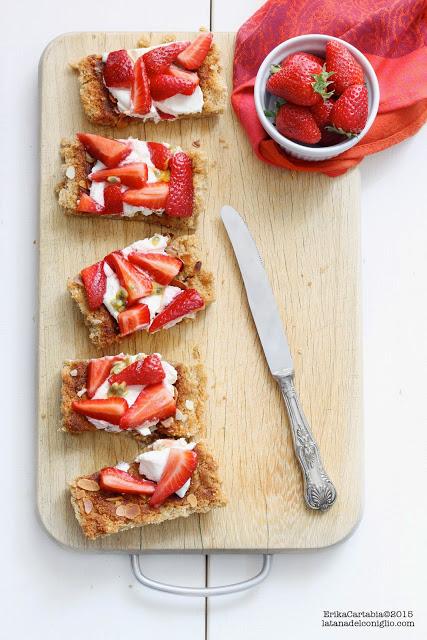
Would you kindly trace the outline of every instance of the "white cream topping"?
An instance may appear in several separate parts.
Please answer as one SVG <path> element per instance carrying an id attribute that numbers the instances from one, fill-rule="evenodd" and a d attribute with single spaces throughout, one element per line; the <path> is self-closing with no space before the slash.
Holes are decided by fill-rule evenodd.
<path id="1" fill-rule="evenodd" d="M 132 108 L 131 93 L 130 89 L 119 89 L 111 87 L 107 87 L 109 91 L 117 101 L 117 107 L 119 111 L 133 117 L 144 120 L 154 120 L 157 124 L 161 119 L 157 109 L 171 115 L 175 116 L 194 113 L 199 113 L 202 111 L 204 102 L 203 93 L 199 85 L 190 96 L 178 94 L 163 101 L 152 101 L 150 112 L 146 114 L 137 114 L 133 113 Z M 134 62 L 141 56 L 153 49 L 163 46 L 167 46 L 172 43 L 165 43 L 146 48 L 128 49 L 127 53 Z M 105 52 L 102 58 L 105 64 L 109 52 Z"/>
<path id="2" fill-rule="evenodd" d="M 152 446 L 152 450 L 138 455 L 134 462 L 139 462 L 139 473 L 151 481 L 159 482 L 164 471 L 169 455 L 170 448 L 177 448 L 187 450 L 193 450 L 197 443 L 192 442 L 188 443 L 183 437 L 177 440 L 161 439 L 154 442 Z M 180 497 L 184 497 L 191 483 L 191 478 L 175 493 Z"/>
<path id="3" fill-rule="evenodd" d="M 119 313 L 119 311 L 113 306 L 114 302 L 117 302 L 117 294 L 121 288 L 121 286 L 117 276 L 114 272 L 106 262 L 104 262 L 104 272 L 106 276 L 106 290 L 103 299 L 103 303 L 111 315 L 117 320 Z"/>
<path id="4" fill-rule="evenodd" d="M 144 298 L 139 301 L 142 302 L 148 306 L 150 311 L 150 321 L 152 321 L 156 315 L 157 315 L 182 291 L 180 288 L 168 285 L 164 289 L 162 293 L 158 294 L 153 294 Z"/>
<path id="5" fill-rule="evenodd" d="M 129 254 L 133 252 L 148 253 L 158 253 L 165 254 L 165 250 L 167 246 L 168 242 L 168 238 L 160 234 L 156 234 L 152 236 L 152 237 L 137 241 L 128 246 L 121 250 L 121 253 L 127 258 Z"/>
<path id="6" fill-rule="evenodd" d="M 136 138 L 130 137 L 126 139 L 119 139 L 119 141 L 128 144 L 132 147 L 132 151 L 124 160 L 119 163 L 119 167 L 125 166 L 129 164 L 142 162 L 146 163 L 148 171 L 147 183 L 157 182 L 159 180 L 156 167 L 152 162 L 147 143 Z M 123 202 L 123 215 L 127 217 L 131 217 L 138 213 L 143 213 L 143 215 L 163 215 L 164 209 L 153 210 L 144 207 L 131 205 Z M 98 182 L 92 181 L 90 187 L 90 197 L 101 206 L 104 206 L 104 189 L 108 182 Z M 92 174 L 107 168 L 99 159 L 93 166 L 91 170 Z M 121 192 L 128 190 L 127 186 L 121 185 Z M 163 143 L 166 147 L 170 148 L 170 144 Z M 182 150 L 177 146 L 176 151 Z"/>
<path id="7" fill-rule="evenodd" d="M 174 384 L 176 383 L 178 374 L 175 368 L 169 363 L 162 359 L 161 354 L 156 353 L 160 360 L 166 376 L 163 383 L 173 397 L 175 391 Z M 135 403 L 140 393 L 144 389 L 145 385 L 128 385 L 125 392 L 122 397 L 127 401 L 129 408 Z M 98 420 L 86 416 L 88 420 L 98 429 L 102 429 L 111 432 L 117 432 L 121 431 L 119 425 L 114 425 L 103 420 Z M 136 429 L 141 435 L 146 436 L 150 435 L 154 430 L 159 420 L 154 420 L 145 422 Z M 108 392 L 111 386 L 107 378 L 101 386 L 96 391 L 92 399 L 105 399 L 109 397 Z M 138 354 L 126 357 L 130 365 L 137 360 L 145 358 L 145 354 Z"/>
<path id="8" fill-rule="evenodd" d="M 203 93 L 199 84 L 191 95 L 177 94 L 163 101 L 155 101 L 154 103 L 155 107 L 163 112 L 176 117 L 180 115 L 198 113 L 202 112 L 204 100 L 203 99 Z"/>

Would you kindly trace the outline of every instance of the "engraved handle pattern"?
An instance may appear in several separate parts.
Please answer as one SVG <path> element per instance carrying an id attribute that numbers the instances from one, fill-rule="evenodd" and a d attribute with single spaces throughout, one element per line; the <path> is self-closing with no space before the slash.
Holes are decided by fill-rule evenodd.
<path id="1" fill-rule="evenodd" d="M 304 495 L 306 503 L 310 508 L 323 511 L 327 510 L 334 502 L 336 498 L 336 490 L 325 470 L 322 463 L 318 446 L 312 435 L 307 421 L 302 410 L 294 384 L 292 376 L 276 375 L 276 379 L 280 387 L 287 409 L 290 421 L 293 440 L 296 455 L 302 470 L 304 482 Z"/>

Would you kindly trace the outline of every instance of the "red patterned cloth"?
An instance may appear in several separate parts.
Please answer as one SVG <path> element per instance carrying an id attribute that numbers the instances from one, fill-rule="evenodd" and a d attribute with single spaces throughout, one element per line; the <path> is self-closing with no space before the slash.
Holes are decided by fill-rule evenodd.
<path id="1" fill-rule="evenodd" d="M 427 0 L 269 0 L 241 27 L 237 34 L 234 61 L 232 105 L 246 132 L 257 156 L 264 161 L 287 169 L 324 173 L 331 176 L 340 175 L 359 163 L 366 155 L 375 153 L 400 142 L 418 131 L 427 119 Z M 273 48 L 286 39 L 307 33 L 322 33 L 342 38 L 355 46 L 365 54 L 377 73 L 381 93 L 378 115 L 373 125 L 361 142 L 337 158 L 320 162 L 310 162 L 299 160 L 285 153 L 265 132 L 258 120 L 253 99 L 253 90 L 256 74 L 262 61 Z"/>

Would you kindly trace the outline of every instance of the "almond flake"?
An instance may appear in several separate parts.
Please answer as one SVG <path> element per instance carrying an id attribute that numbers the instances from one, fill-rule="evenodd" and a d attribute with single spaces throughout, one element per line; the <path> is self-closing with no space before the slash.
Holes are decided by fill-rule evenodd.
<path id="1" fill-rule="evenodd" d="M 75 167 L 73 166 L 68 166 L 66 170 L 65 174 L 68 179 L 72 180 L 75 178 L 76 172 Z"/>
<path id="2" fill-rule="evenodd" d="M 194 409 L 194 402 L 191 400 L 186 400 L 185 402 L 185 406 L 187 410 L 193 411 Z"/>
<path id="3" fill-rule="evenodd" d="M 80 397 L 81 397 L 85 394 L 87 390 L 86 388 L 84 388 L 80 389 L 77 393 L 77 396 Z"/>
<path id="4" fill-rule="evenodd" d="M 171 417 L 161 421 L 161 423 L 162 425 L 167 428 L 171 426 L 172 426 L 173 422 L 174 422 L 173 417 Z"/>
<path id="5" fill-rule="evenodd" d="M 190 505 L 190 506 L 194 508 L 197 506 L 198 502 L 197 497 L 193 494 L 189 494 L 187 497 L 187 501 Z"/>
<path id="6" fill-rule="evenodd" d="M 83 499 L 84 509 L 85 513 L 88 514 L 92 511 L 93 507 L 93 504 L 91 500 L 86 498 Z"/>
<path id="7" fill-rule="evenodd" d="M 87 478 L 82 478 L 77 481 L 77 486 L 81 488 L 82 489 L 89 491 L 98 491 L 101 489 L 100 488 L 99 484 L 95 481 L 91 479 Z"/>
<path id="8" fill-rule="evenodd" d="M 121 504 L 116 509 L 116 515 L 120 517 L 124 517 L 129 519 L 133 519 L 137 517 L 140 513 L 140 509 L 139 505 L 135 504 Z"/>
<path id="9" fill-rule="evenodd" d="M 70 371 L 70 376 L 75 377 L 79 374 L 78 373 L 77 369 L 74 369 Z"/>

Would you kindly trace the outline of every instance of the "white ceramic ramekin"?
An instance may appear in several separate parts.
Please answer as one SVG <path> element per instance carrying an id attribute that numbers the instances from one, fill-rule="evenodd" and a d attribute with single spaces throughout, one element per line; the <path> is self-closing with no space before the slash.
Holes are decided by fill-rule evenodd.
<path id="1" fill-rule="evenodd" d="M 357 48 L 342 40 L 331 36 L 319 34 L 310 34 L 296 37 L 285 41 L 272 50 L 262 63 L 257 74 L 254 90 L 255 105 L 258 116 L 263 127 L 272 139 L 276 141 L 286 152 L 298 158 L 309 161 L 321 161 L 335 157 L 346 151 L 358 143 L 364 136 L 372 125 L 377 113 L 380 95 L 378 82 L 375 72 L 366 57 Z M 365 80 L 368 90 L 368 117 L 365 127 L 358 135 L 335 145 L 327 147 L 319 147 L 300 144 L 289 139 L 280 134 L 276 128 L 263 112 L 270 109 L 277 99 L 266 91 L 266 85 L 272 65 L 280 63 L 283 59 L 296 52 L 302 51 L 324 57 L 326 44 L 330 40 L 335 40 L 344 44 L 350 51 L 362 67 L 364 72 Z"/>

